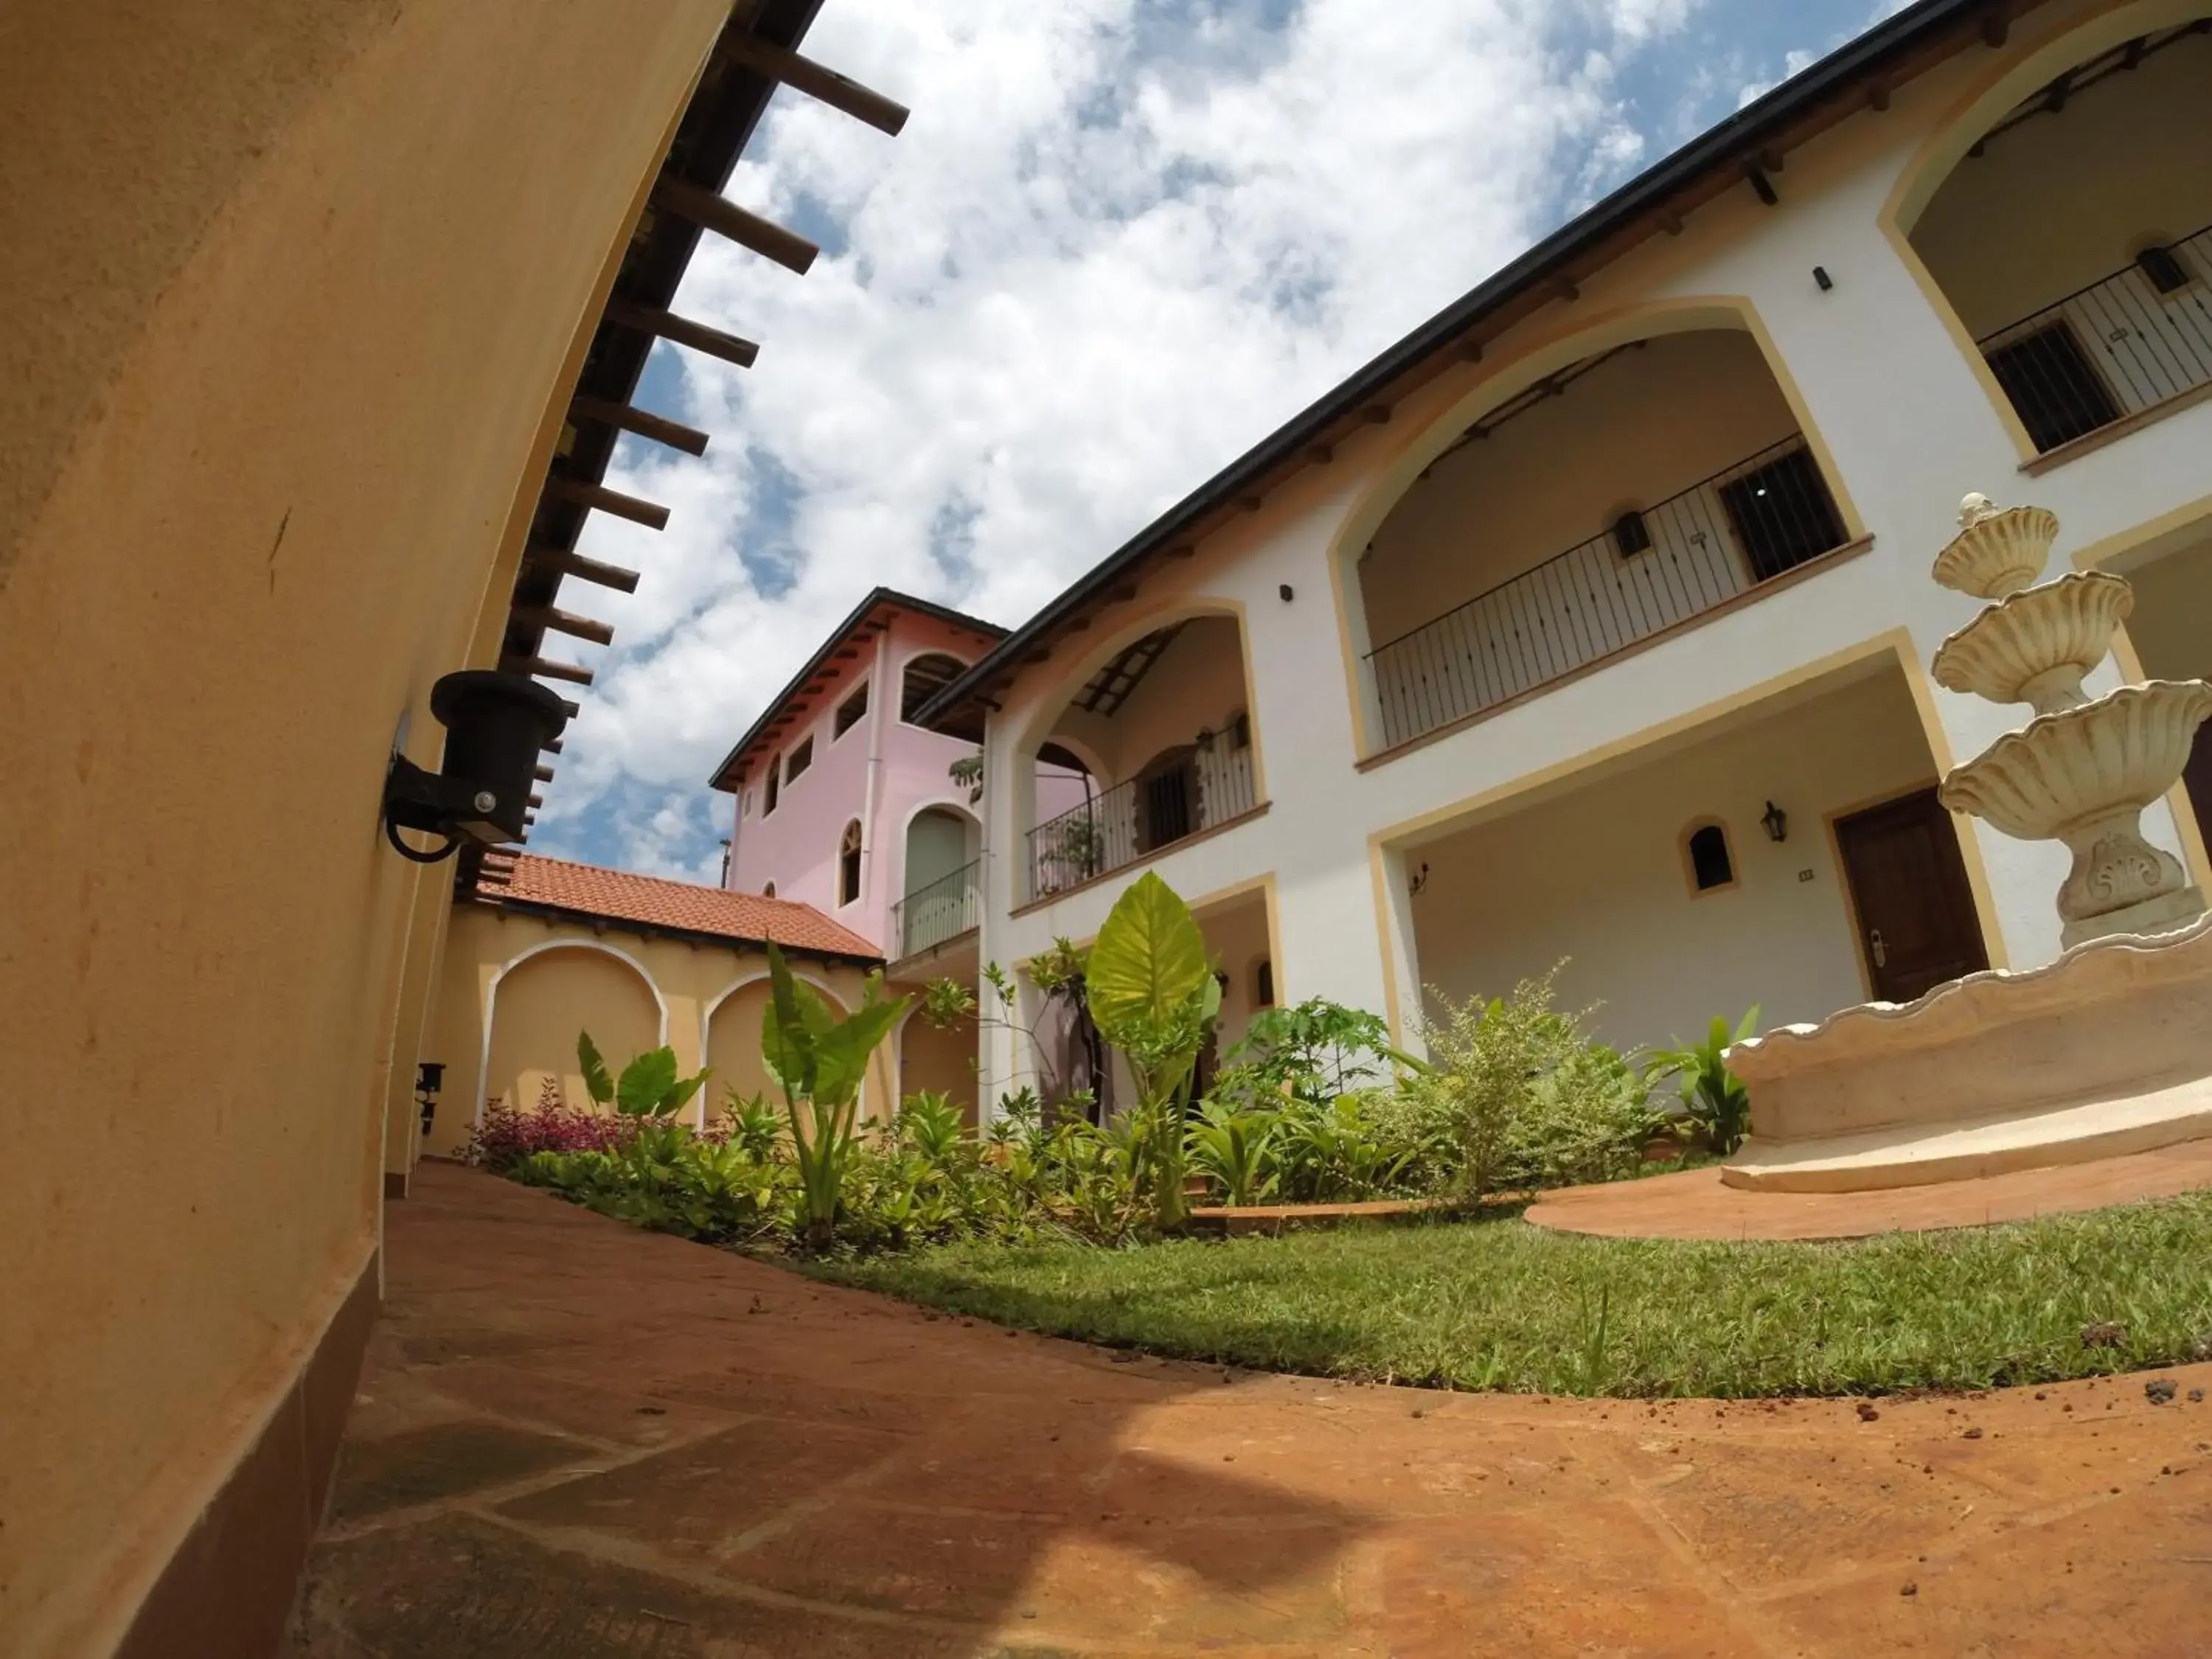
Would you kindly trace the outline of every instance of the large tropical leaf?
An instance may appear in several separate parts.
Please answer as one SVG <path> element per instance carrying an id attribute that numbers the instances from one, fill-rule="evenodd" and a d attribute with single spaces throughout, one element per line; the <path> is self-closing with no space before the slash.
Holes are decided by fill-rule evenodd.
<path id="1" fill-rule="evenodd" d="M 813 1099 L 816 1085 L 817 1058 L 816 1033 L 827 1018 L 817 993 L 792 976 L 780 948 L 772 941 L 767 945 L 771 994 L 763 1018 L 762 1050 L 765 1066 L 791 1099 Z M 819 1012 L 815 1021 L 808 1021 L 810 1001 Z"/>
<path id="2" fill-rule="evenodd" d="M 577 1051 L 580 1071 L 587 1092 L 595 1103 L 605 1106 L 616 1100 L 616 1085 L 605 1061 L 586 1031 L 579 1031 Z"/>
<path id="3" fill-rule="evenodd" d="M 713 1074 L 713 1068 L 709 1067 L 690 1078 L 678 1079 L 656 1109 L 661 1115 L 672 1115 L 690 1100 Z"/>
<path id="4" fill-rule="evenodd" d="M 1091 1016 L 1107 1041 L 1121 1047 L 1134 1031 L 1150 1026 L 1156 1029 L 1212 981 L 1202 933 L 1182 901 L 1156 872 L 1147 872 L 1127 890 L 1113 907 L 1088 955 L 1085 986 Z"/>
<path id="5" fill-rule="evenodd" d="M 663 1099 L 673 1091 L 678 1071 L 672 1049 L 665 1045 L 638 1054 L 623 1070 L 616 1087 L 616 1104 L 623 1115 L 641 1116 L 655 1115 Z"/>
<path id="6" fill-rule="evenodd" d="M 867 1064 L 874 1051 L 911 1005 L 911 997 L 883 1000 L 879 975 L 870 976 L 862 1006 L 842 1021 L 834 1021 L 821 1036 L 817 1098 L 825 1103 L 842 1106 L 857 1097 L 864 1082 Z"/>

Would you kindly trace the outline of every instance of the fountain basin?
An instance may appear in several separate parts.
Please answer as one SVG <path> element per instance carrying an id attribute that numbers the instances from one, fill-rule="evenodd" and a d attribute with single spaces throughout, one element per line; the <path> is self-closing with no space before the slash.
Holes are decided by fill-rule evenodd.
<path id="1" fill-rule="evenodd" d="M 2154 681 L 2123 687 L 2089 703 L 2039 716 L 1947 776 L 1938 792 L 1946 808 L 1982 817 L 2006 835 L 2022 840 L 2064 839 L 2075 826 L 2107 821 L 2118 811 L 2144 808 L 2173 787 L 2186 764 L 2196 730 L 2212 712 L 2212 684 Z"/>
<path id="2" fill-rule="evenodd" d="M 1969 496 L 1961 509 L 1962 532 L 1937 555 L 1932 577 L 1939 585 L 1978 598 L 1998 599 L 2027 586 L 2044 571 L 2059 527 L 2056 515 L 2048 509 L 2031 507 L 1996 510 L 1982 496 Z"/>
<path id="3" fill-rule="evenodd" d="M 1752 1137 L 1722 1173 L 1730 1186 L 1773 1190 L 1836 1191 L 1910 1185 L 2103 1158 L 2212 1134 L 2212 918 L 2156 940 L 2130 936 L 2096 939 L 2033 970 L 1989 970 L 1941 987 L 1910 1005 L 1861 1004 L 1815 1025 L 1785 1026 L 1729 1048 L 1727 1061 L 1749 1089 Z"/>
<path id="4" fill-rule="evenodd" d="M 1933 659 L 1934 678 L 1944 688 L 1997 702 L 2028 702 L 2045 714 L 2083 702 L 2081 682 L 2109 653 L 2112 634 L 2133 610 L 2132 590 L 2125 580 L 2106 572 L 2069 574 L 2053 582 L 2013 593 L 1946 639 Z"/>

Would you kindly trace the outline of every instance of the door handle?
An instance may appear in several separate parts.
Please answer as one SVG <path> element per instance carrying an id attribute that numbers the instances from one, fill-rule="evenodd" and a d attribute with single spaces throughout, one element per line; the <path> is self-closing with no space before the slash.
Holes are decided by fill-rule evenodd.
<path id="1" fill-rule="evenodd" d="M 1887 966 L 1887 956 L 1886 944 L 1879 929 L 1871 929 L 1869 933 L 1869 951 L 1873 965 L 1878 968 Z"/>

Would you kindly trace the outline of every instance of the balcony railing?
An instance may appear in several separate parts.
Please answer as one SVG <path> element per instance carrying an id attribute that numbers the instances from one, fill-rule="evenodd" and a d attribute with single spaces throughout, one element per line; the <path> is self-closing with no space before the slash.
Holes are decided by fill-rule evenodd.
<path id="1" fill-rule="evenodd" d="M 897 943 L 896 954 L 902 958 L 940 945 L 980 926 L 981 913 L 980 859 L 946 876 L 906 894 L 892 908 L 892 933 Z"/>
<path id="2" fill-rule="evenodd" d="M 1610 529 L 1489 590 L 1432 621 L 1375 648 L 1366 659 L 1381 716 L 1384 748 L 1391 748 L 1569 675 L 1843 545 L 1846 537 L 1834 502 L 1802 437 L 1793 436 L 1653 507 L 1625 515 Z"/>
<path id="3" fill-rule="evenodd" d="M 2212 380 L 2212 226 L 2161 249 L 2148 249 L 2137 262 L 1977 342 L 2039 452 L 2045 452 Z"/>
<path id="4" fill-rule="evenodd" d="M 1214 734 L 1181 760 L 1111 787 L 1082 805 L 1036 827 L 1029 833 L 1026 899 L 1036 900 L 1126 867 L 1189 836 L 1237 817 L 1256 806 L 1252 748 L 1237 745 L 1232 732 Z"/>

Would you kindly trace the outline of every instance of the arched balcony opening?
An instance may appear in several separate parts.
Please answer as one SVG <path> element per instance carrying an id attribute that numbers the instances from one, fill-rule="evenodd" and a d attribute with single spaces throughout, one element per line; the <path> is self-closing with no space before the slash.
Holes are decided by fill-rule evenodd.
<path id="1" fill-rule="evenodd" d="M 1505 398 L 1465 428 L 1408 485 L 1358 556 L 1358 589 L 1371 648 L 1365 658 L 1372 738 L 1385 750 L 1532 694 L 1814 563 L 1850 540 L 1837 496 L 1754 336 L 1744 327 L 1705 326 L 1598 349 Z"/>
<path id="2" fill-rule="evenodd" d="M 980 825 L 974 816 L 951 805 L 936 805 L 917 811 L 906 827 L 903 863 L 905 894 L 894 908 L 891 956 L 897 960 L 936 949 L 976 929 L 981 918 Z"/>
<path id="3" fill-rule="evenodd" d="M 1037 750 L 1034 823 L 1027 834 L 1020 902 L 1072 889 L 1148 859 L 1198 834 L 1227 826 L 1259 808 L 1258 778 L 1241 626 L 1234 615 L 1211 613 L 1179 617 L 1123 643 L 1094 666 L 1060 709 Z"/>
<path id="4" fill-rule="evenodd" d="M 2035 451 L 2045 454 L 2212 386 L 2212 19 L 2201 18 L 2090 51 L 1987 121 L 1909 226 L 1909 241 L 1978 349 Z"/>

